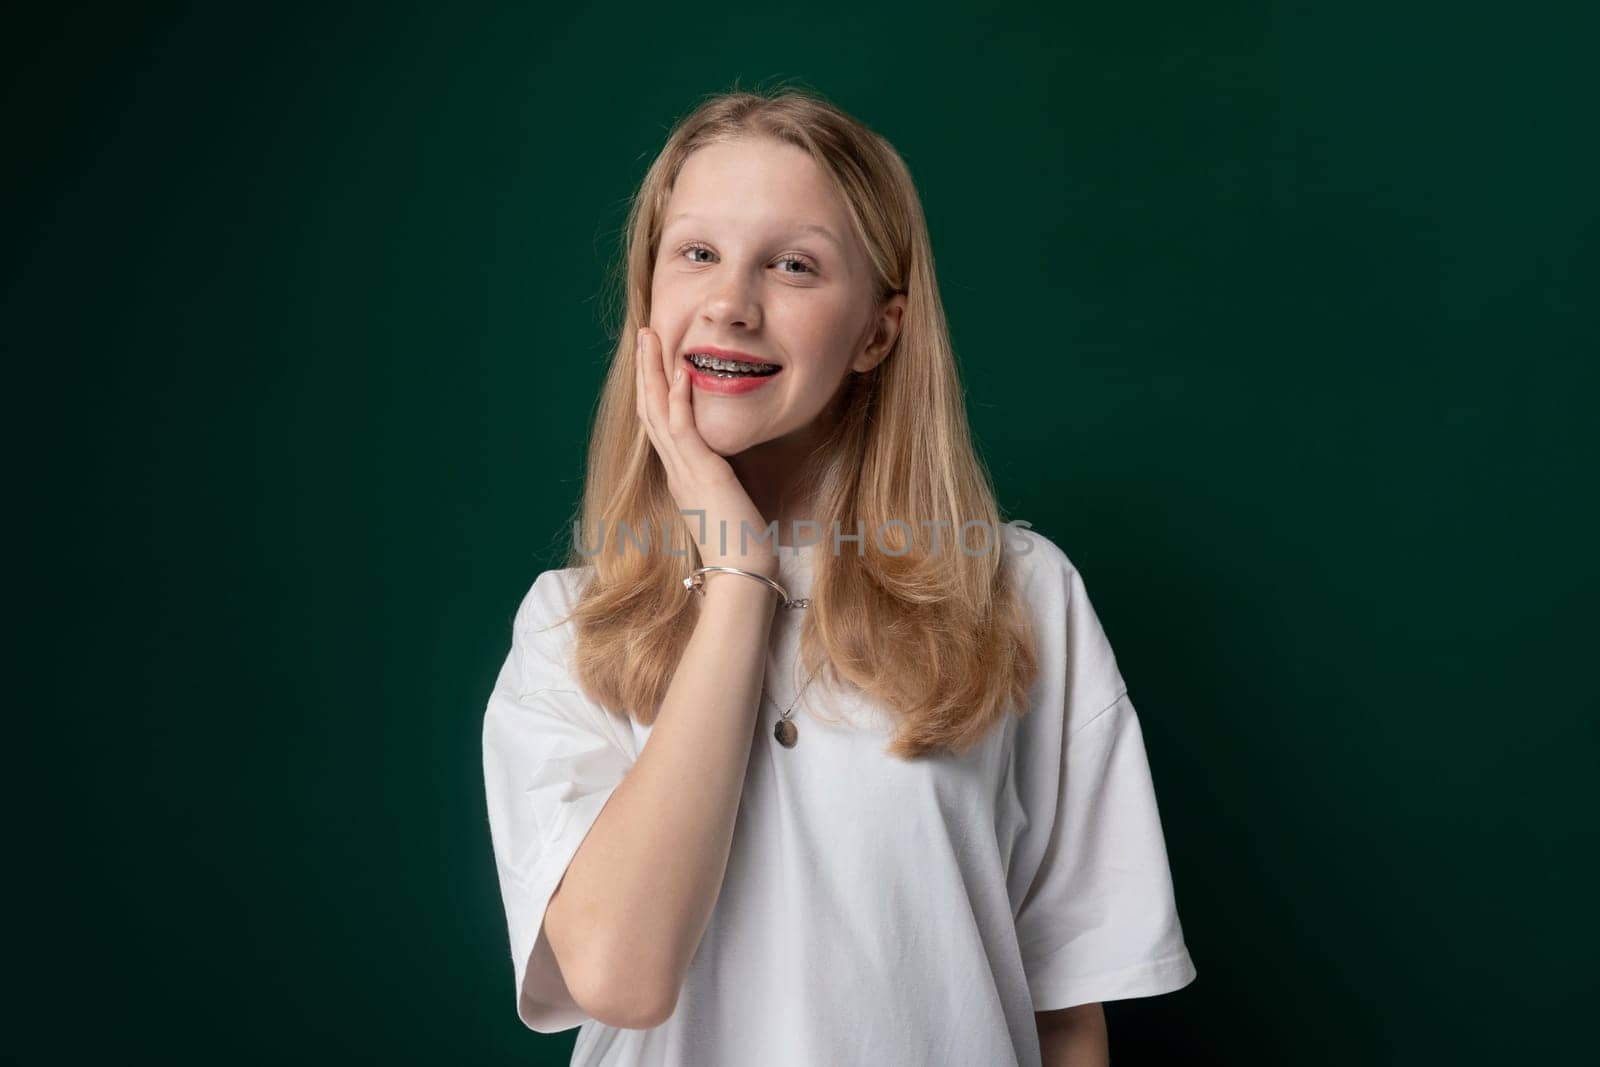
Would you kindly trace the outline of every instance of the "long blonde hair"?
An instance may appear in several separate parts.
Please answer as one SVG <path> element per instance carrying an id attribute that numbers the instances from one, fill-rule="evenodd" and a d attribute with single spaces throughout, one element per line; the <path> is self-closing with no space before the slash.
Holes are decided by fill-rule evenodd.
<path id="1" fill-rule="evenodd" d="M 652 276 L 664 209 L 682 164 L 703 145 L 756 137 L 773 138 L 808 152 L 839 191 L 873 268 L 881 300 L 903 291 L 908 300 L 894 349 L 871 371 L 851 374 L 840 396 L 832 434 L 798 477 L 822 528 L 849 534 L 866 529 L 861 553 L 814 548 L 810 607 L 802 624 L 801 657 L 807 671 L 825 665 L 817 680 L 852 685 L 893 715 L 897 731 L 886 752 L 907 759 L 938 751 L 962 753 L 983 738 L 1012 708 L 1021 715 L 1037 666 L 1028 611 L 1016 584 L 989 475 L 971 442 L 958 371 L 936 282 L 928 230 L 908 167 L 887 141 L 809 89 L 734 91 L 712 94 L 675 125 L 633 199 L 626 224 L 621 329 L 597 407 L 589 445 L 585 488 L 567 565 L 593 568 L 570 616 L 578 633 L 574 665 L 582 688 L 598 703 L 652 723 L 697 619 L 699 599 L 686 594 L 681 582 L 700 562 L 635 407 L 632 338 L 648 321 Z M 584 541 L 626 522 L 630 530 L 668 531 L 686 552 L 589 550 Z M 980 555 L 952 549 L 950 539 L 973 519 L 987 523 L 994 551 Z M 896 553 L 889 554 L 870 531 L 899 531 L 883 538 Z"/>

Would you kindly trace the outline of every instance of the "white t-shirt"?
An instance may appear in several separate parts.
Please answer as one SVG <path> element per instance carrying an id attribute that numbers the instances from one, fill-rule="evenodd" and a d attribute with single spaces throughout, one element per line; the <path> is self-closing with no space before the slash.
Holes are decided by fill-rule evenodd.
<path id="1" fill-rule="evenodd" d="M 784 749 L 773 736 L 774 723 L 801 683 L 797 655 L 803 609 L 775 610 L 766 677 L 772 700 L 762 700 L 723 886 L 670 1018 L 648 1031 L 609 1027 L 587 1016 L 570 998 L 541 927 L 547 902 L 580 844 L 652 731 L 590 701 L 564 664 L 574 637 L 571 623 L 538 632 L 573 606 L 587 567 L 539 574 L 516 614 L 511 649 L 488 702 L 482 735 L 489 822 L 506 916 L 519 1018 L 534 1031 L 550 1033 L 581 1025 L 571 1062 L 578 1065 L 894 1065 L 1040 1063 L 1034 1011 L 1165 993 L 1186 986 L 1197 975 L 1184 941 L 1140 724 L 1110 646 L 1076 569 L 1058 546 L 1038 532 L 1014 526 L 1006 532 L 1036 620 L 1040 669 L 1025 716 L 1012 716 L 967 754 L 905 761 L 885 754 L 892 721 L 857 693 L 833 690 L 819 674 L 794 711 L 799 743 Z M 780 580 L 794 597 L 808 594 L 814 553 L 833 549 L 779 546 Z"/>

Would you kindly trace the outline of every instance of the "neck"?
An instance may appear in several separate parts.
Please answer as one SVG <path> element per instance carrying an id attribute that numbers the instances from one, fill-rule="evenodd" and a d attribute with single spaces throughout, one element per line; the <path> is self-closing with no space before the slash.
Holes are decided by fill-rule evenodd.
<path id="1" fill-rule="evenodd" d="M 800 519 L 819 521 L 811 511 L 811 501 L 800 492 L 799 483 L 805 465 L 814 449 L 826 435 L 826 429 L 815 423 L 801 431 L 762 443 L 730 457 L 729 462 L 765 522 L 778 522 L 777 543 L 788 546 L 795 544 L 794 521 Z"/>

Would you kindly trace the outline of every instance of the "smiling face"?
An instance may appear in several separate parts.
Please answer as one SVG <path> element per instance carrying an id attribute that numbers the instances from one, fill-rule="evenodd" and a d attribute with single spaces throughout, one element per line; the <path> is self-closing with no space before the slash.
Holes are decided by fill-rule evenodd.
<path id="1" fill-rule="evenodd" d="M 782 142 L 762 138 L 707 145 L 685 160 L 666 206 L 652 280 L 650 325 L 691 377 L 694 423 L 709 447 L 726 458 L 766 442 L 808 440 L 848 373 L 872 369 L 892 347 L 906 298 L 897 293 L 881 308 L 875 300 L 877 286 L 865 249 L 854 235 L 847 210 L 822 170 L 804 151 Z M 780 368 L 768 377 L 722 380 L 691 366 L 686 355 L 708 347 L 737 353 Z"/>

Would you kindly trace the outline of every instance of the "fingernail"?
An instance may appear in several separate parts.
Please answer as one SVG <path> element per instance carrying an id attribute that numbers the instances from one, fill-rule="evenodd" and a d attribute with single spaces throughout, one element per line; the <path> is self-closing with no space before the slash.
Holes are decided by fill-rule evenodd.
<path id="1" fill-rule="evenodd" d="M 679 367 L 676 371 L 674 376 L 673 383 L 675 385 L 681 381 L 684 372 L 682 367 Z"/>

